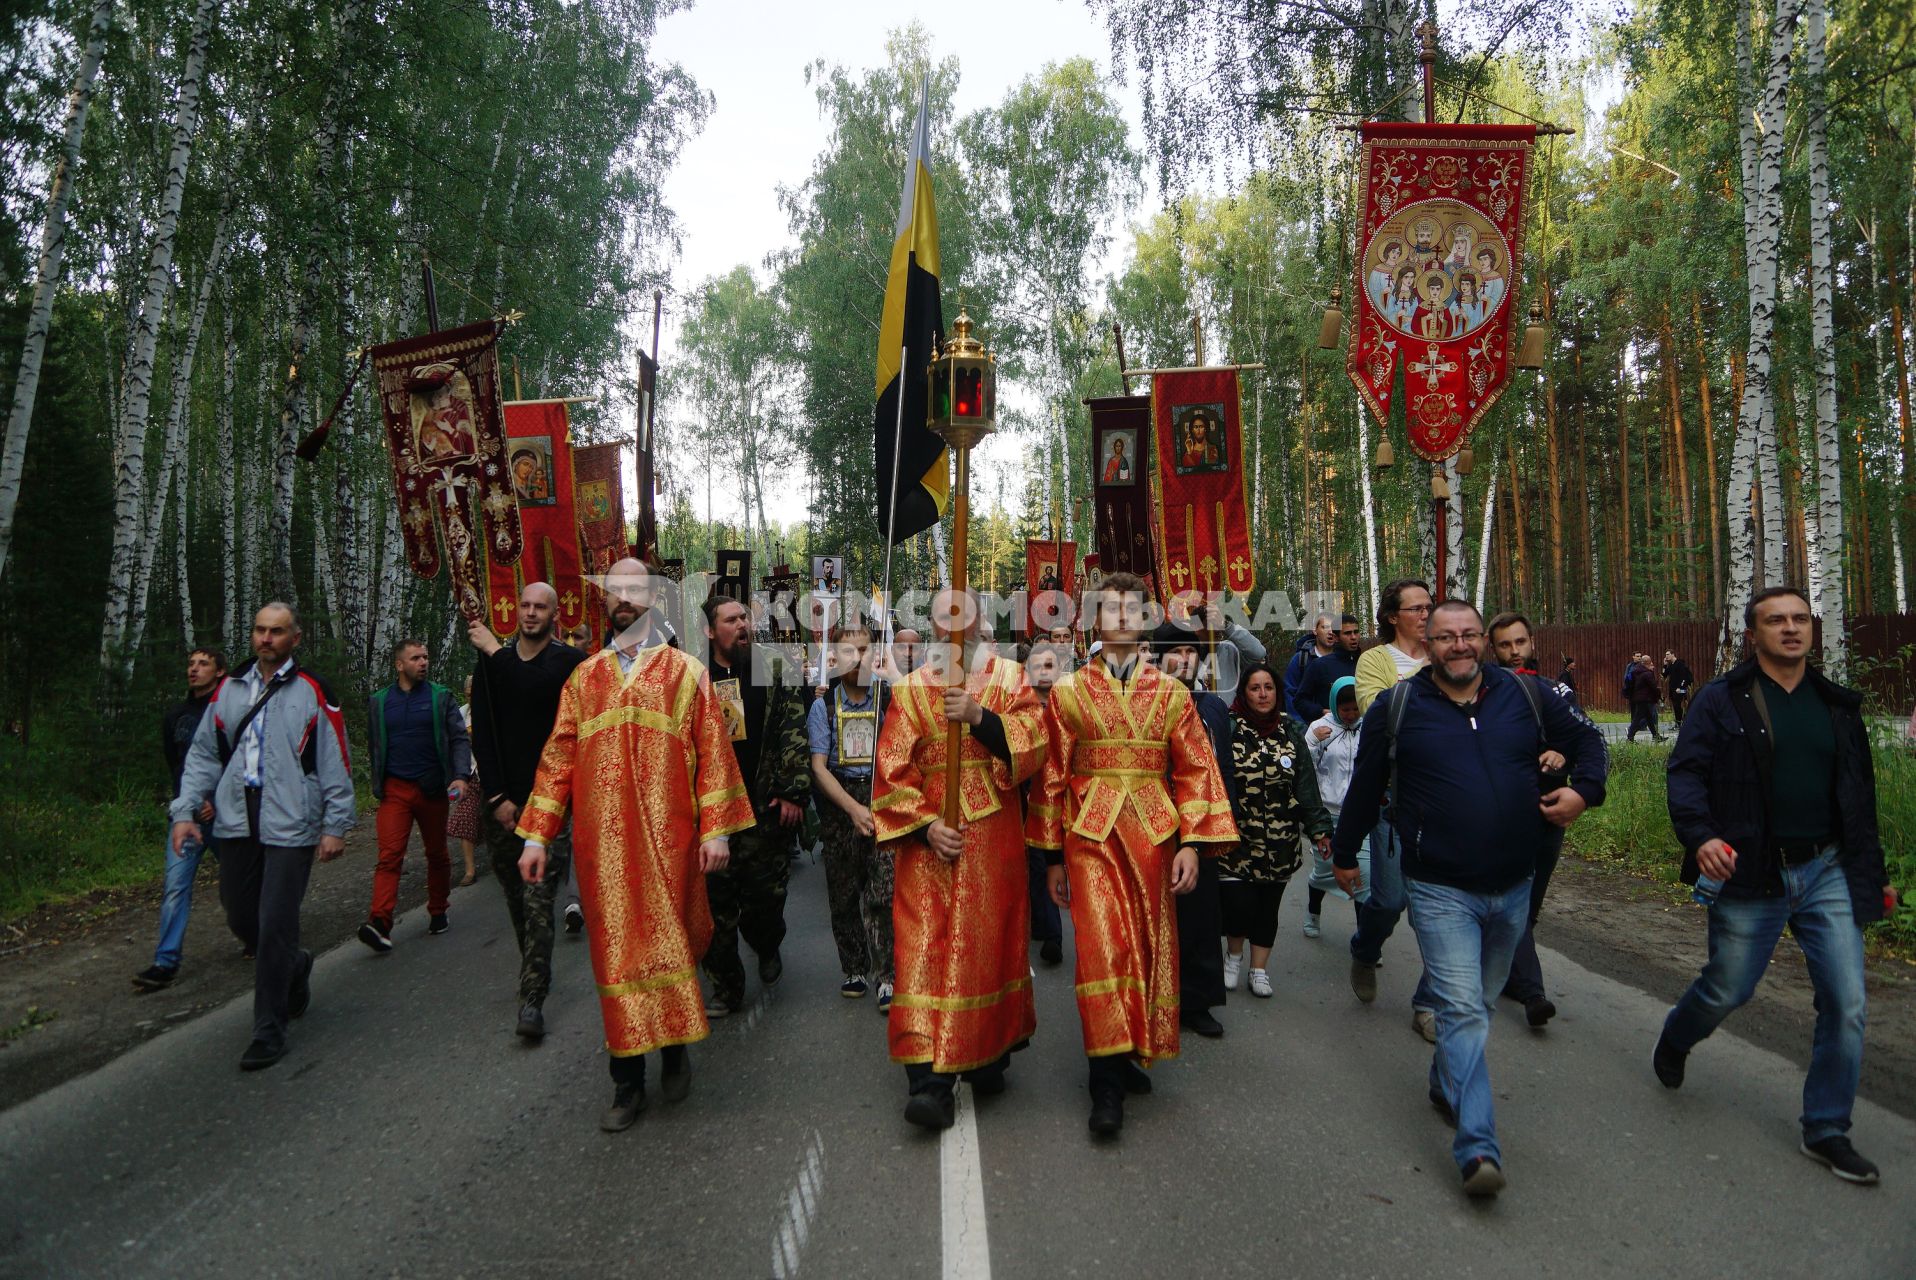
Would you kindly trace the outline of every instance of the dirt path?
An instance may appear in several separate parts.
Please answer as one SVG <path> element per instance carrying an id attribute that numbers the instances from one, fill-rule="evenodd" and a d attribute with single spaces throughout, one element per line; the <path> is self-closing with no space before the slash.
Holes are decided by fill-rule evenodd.
<path id="1" fill-rule="evenodd" d="M 226 927 L 219 902 L 215 861 L 204 858 L 195 887 L 179 978 L 164 991 L 141 995 L 132 986 L 130 976 L 150 965 L 157 938 L 161 885 L 99 893 L 34 912 L 0 927 L 0 1101 L 1 1110 L 102 1065 L 140 1043 L 252 990 L 253 966 Z M 349 939 L 367 914 L 376 845 L 369 814 L 348 837 L 346 855 L 328 864 L 315 864 L 302 914 L 302 944 L 318 953 Z M 457 929 L 462 909 L 504 910 L 488 881 L 484 847 L 476 852 L 480 880 L 470 889 L 457 888 L 464 869 L 456 843 L 452 852 L 454 887 L 448 915 Z M 416 838 L 401 877 L 399 912 L 421 908 L 425 895 L 425 861 Z"/>
<path id="2" fill-rule="evenodd" d="M 135 995 L 128 979 L 151 961 L 160 899 L 158 884 L 40 910 L 0 931 L 0 1110 L 92 1070 L 140 1043 L 250 990 L 253 971 L 224 927 L 209 859 L 196 889 L 181 978 L 163 993 Z M 1673 1001 L 1703 963 L 1705 942 L 1702 912 L 1673 898 L 1668 889 L 1568 857 L 1555 875 L 1538 940 L 1588 969 Z M 1916 966 L 1897 960 L 1872 960 L 1869 972 L 1870 1014 L 1862 1092 L 1879 1104 L 1916 1119 Z M 1800 951 L 1786 938 L 1756 998 L 1727 1024 L 1738 1035 L 1806 1066 L 1814 1017 L 1812 995 Z M 364 917 L 373 864 L 370 823 L 354 833 L 344 858 L 315 868 L 303 916 L 303 941 L 318 952 L 349 939 Z M 450 915 L 457 930 L 463 911 L 502 911 L 496 891 L 488 882 L 482 848 L 478 885 L 453 891 Z M 424 897 L 424 861 L 415 844 L 401 885 L 400 911 L 419 909 Z M 455 883 L 461 870 L 454 850 Z"/>

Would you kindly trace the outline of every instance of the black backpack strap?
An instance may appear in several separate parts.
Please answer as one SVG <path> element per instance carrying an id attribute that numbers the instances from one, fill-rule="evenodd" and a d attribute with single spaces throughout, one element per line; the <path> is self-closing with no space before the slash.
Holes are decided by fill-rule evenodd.
<path id="1" fill-rule="evenodd" d="M 232 733 L 230 741 L 224 734 L 216 734 L 222 771 L 230 763 L 243 734 L 267 703 L 279 690 L 293 681 L 288 678 L 269 681 L 266 690 L 252 705 Z"/>
<path id="2" fill-rule="evenodd" d="M 1518 685 L 1523 692 L 1532 712 L 1537 727 L 1540 744 L 1544 738 L 1544 730 L 1540 694 L 1531 676 L 1522 672 L 1514 672 Z"/>
<path id="3" fill-rule="evenodd" d="M 1387 796 L 1387 807 L 1394 817 L 1398 777 L 1397 762 L 1399 733 L 1405 716 L 1409 699 L 1410 686 L 1408 680 L 1399 680 L 1390 691 L 1386 721 L 1387 747 L 1389 771 L 1389 788 Z"/>

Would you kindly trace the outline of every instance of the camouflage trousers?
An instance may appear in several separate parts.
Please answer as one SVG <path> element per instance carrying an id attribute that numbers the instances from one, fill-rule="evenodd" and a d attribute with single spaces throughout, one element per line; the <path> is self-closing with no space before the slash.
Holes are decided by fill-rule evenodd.
<path id="1" fill-rule="evenodd" d="M 488 813 L 482 819 L 492 869 L 503 890 L 521 956 L 519 995 L 522 1004 L 541 1005 L 550 989 L 555 926 L 555 900 L 566 879 L 571 857 L 570 824 L 547 846 L 548 862 L 543 880 L 537 884 L 525 884 L 517 866 L 525 841 L 499 825 Z"/>
<path id="2" fill-rule="evenodd" d="M 706 875 L 706 885 L 713 922 L 713 936 L 703 966 L 713 983 L 713 996 L 735 1010 L 743 1003 L 746 976 L 737 945 L 741 936 L 762 961 L 777 952 L 786 932 L 784 913 L 794 829 L 780 828 L 771 816 L 763 814 L 757 826 L 731 834 L 728 869 Z"/>
<path id="3" fill-rule="evenodd" d="M 830 801 L 821 799 L 819 804 L 831 926 L 843 973 L 849 977 L 869 976 L 873 982 L 892 981 L 894 974 L 893 941 L 893 860 L 890 853 L 877 850 L 873 837 L 859 835 L 849 815 Z M 869 805 L 871 781 L 839 779 L 851 798 Z"/>

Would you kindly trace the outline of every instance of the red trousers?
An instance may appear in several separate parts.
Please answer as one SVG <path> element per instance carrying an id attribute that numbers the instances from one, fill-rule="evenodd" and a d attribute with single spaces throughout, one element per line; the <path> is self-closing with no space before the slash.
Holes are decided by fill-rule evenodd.
<path id="1" fill-rule="evenodd" d="M 432 915 L 447 911 L 450 886 L 450 868 L 446 831 L 450 803 L 446 794 L 427 792 L 411 781 L 389 776 L 384 781 L 384 795 L 375 814 L 378 849 L 370 918 L 390 928 L 396 908 L 400 876 L 413 824 L 416 820 L 427 859 L 428 909 Z"/>

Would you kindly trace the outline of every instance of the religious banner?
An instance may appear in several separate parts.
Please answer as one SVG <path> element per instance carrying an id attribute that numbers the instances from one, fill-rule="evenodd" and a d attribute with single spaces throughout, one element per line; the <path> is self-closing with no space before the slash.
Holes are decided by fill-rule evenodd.
<path id="1" fill-rule="evenodd" d="M 804 585 L 804 577 L 789 565 L 781 563 L 760 580 L 766 602 L 764 624 L 774 640 L 783 643 L 797 642 L 803 638 L 799 620 L 799 603 Z"/>
<path id="2" fill-rule="evenodd" d="M 1522 262 L 1523 195 L 1534 126 L 1370 122 L 1363 125 L 1364 202 L 1359 238 L 1347 372 L 1380 423 L 1388 428 L 1396 370 L 1403 365 L 1409 444 L 1421 457 L 1436 463 L 1454 454 L 1501 393 L 1509 372 Z"/>
<path id="3" fill-rule="evenodd" d="M 752 553 L 748 550 L 721 549 L 716 554 L 717 570 L 712 588 L 713 593 L 750 605 L 751 593 L 750 581 Z"/>
<path id="4" fill-rule="evenodd" d="M 1025 599 L 1029 602 L 1028 622 L 1025 628 L 1026 634 L 1036 635 L 1058 626 L 1070 626 L 1075 624 L 1076 542 L 1069 540 L 1027 539 Z"/>
<path id="5" fill-rule="evenodd" d="M 526 582 L 545 581 L 559 597 L 557 623 L 563 632 L 572 632 L 586 623 L 590 605 L 583 581 L 573 453 L 569 442 L 568 406 L 561 400 L 508 402 L 504 405 L 509 473 L 520 519 L 524 551 L 516 563 L 502 563 L 489 557 L 490 626 L 503 639 L 517 627 L 517 601 Z"/>
<path id="6" fill-rule="evenodd" d="M 521 528 L 509 470 L 501 408 L 496 342 L 498 322 L 489 320 L 374 347 L 369 353 L 375 373 L 400 510 L 401 528 L 409 567 L 422 578 L 435 578 L 441 569 L 443 548 L 459 611 L 472 624 L 487 619 L 486 561 L 509 565 L 517 561 L 522 551 Z"/>
<path id="7" fill-rule="evenodd" d="M 1127 571 L 1151 579 L 1154 569 L 1150 531 L 1152 515 L 1149 475 L 1153 438 L 1150 396 L 1094 397 L 1086 400 L 1091 421 L 1093 524 L 1096 550 L 1104 572 Z"/>
<path id="8" fill-rule="evenodd" d="M 575 504 L 582 548 L 591 571 L 603 574 L 613 563 L 629 554 L 625 528 L 621 472 L 621 446 L 617 442 L 577 447 L 572 452 Z"/>
<path id="9" fill-rule="evenodd" d="M 1248 593 L 1255 583 L 1248 524 L 1238 378 L 1235 367 L 1224 367 L 1153 374 L 1151 405 L 1158 460 L 1158 499 L 1154 549 L 1160 595 L 1191 591 Z M 1103 570 L 1111 573 L 1113 564 L 1105 560 Z"/>

